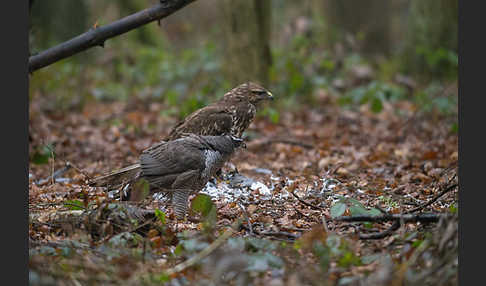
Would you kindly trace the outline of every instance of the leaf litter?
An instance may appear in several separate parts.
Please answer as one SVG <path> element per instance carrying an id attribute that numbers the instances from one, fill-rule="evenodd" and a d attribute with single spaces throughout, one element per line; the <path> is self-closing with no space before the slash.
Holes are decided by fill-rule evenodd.
<path id="1" fill-rule="evenodd" d="M 117 193 L 86 186 L 86 179 L 136 162 L 139 152 L 165 136 L 178 119 L 159 115 L 160 104 L 141 104 L 130 102 L 90 103 L 80 112 L 61 113 L 42 111 L 40 100 L 33 100 L 30 106 L 30 135 L 29 154 L 40 164 L 29 164 L 29 266 L 31 281 L 44 282 L 73 279 L 87 283 L 136 285 L 143 281 L 148 285 L 166 281 L 171 285 L 188 285 L 195 281 L 209 285 L 211 281 L 253 281 L 254 286 L 273 282 L 277 285 L 321 285 L 315 281 L 326 281 L 327 285 L 368 285 L 380 275 L 418 285 L 426 281 L 449 283 L 457 282 L 457 220 L 441 220 L 440 224 L 407 223 L 385 238 L 377 240 L 360 240 L 357 235 L 381 232 L 389 228 L 393 222 L 375 223 L 354 223 L 335 221 L 334 217 L 361 214 L 378 215 L 382 210 L 391 214 L 404 213 L 429 201 L 447 185 L 457 181 L 457 136 L 444 121 L 422 115 L 418 120 L 406 103 L 398 102 L 376 115 L 364 106 L 357 110 L 345 110 L 332 105 L 280 113 L 280 123 L 274 123 L 264 117 L 257 117 L 248 130 L 247 149 L 239 151 L 223 169 L 222 179 L 212 179 L 201 192 L 210 196 L 218 212 L 214 224 L 190 221 L 177 224 L 176 230 L 171 209 L 160 195 L 138 205 L 145 211 L 135 215 L 123 207 L 109 207 L 119 203 Z M 205 248 L 228 226 L 241 219 L 241 226 L 226 243 L 199 262 L 203 267 L 193 267 L 167 277 L 163 272 Z M 457 191 L 451 191 L 423 210 L 440 214 L 457 214 Z M 66 161 L 75 166 L 56 178 L 48 177 L 66 166 Z M 53 153 L 41 158 L 37 154 L 47 145 L 52 146 Z M 155 208 L 164 212 L 164 223 L 154 215 Z M 188 248 L 189 240 L 201 247 Z M 291 141 L 306 143 L 302 146 L 287 143 Z M 442 276 L 433 273 L 432 269 L 438 269 Z M 444 233 L 448 240 L 439 239 Z M 287 142 L 274 138 L 287 138 Z"/>

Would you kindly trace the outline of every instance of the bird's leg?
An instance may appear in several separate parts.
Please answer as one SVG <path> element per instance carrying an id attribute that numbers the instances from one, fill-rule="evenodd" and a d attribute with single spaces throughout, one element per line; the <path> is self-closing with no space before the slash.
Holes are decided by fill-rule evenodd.
<path id="1" fill-rule="evenodd" d="M 173 191 L 172 198 L 172 203 L 176 217 L 177 220 L 183 220 L 185 217 L 187 210 L 188 198 L 191 192 L 191 190 L 187 189 L 176 189 Z"/>

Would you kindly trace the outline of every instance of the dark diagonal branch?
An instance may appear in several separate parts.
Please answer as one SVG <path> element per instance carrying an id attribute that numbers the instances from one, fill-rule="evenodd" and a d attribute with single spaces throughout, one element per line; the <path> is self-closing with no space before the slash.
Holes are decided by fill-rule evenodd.
<path id="1" fill-rule="evenodd" d="M 401 225 L 399 220 L 395 220 L 391 226 L 389 228 L 382 232 L 367 234 L 359 234 L 359 238 L 364 240 L 369 239 L 381 239 L 386 237 L 390 235 L 396 230 L 401 226 L 399 225 Z"/>
<path id="2" fill-rule="evenodd" d="M 443 190 L 437 195 L 427 202 L 421 205 L 406 212 L 407 213 L 412 213 L 423 209 L 428 206 L 432 204 L 445 194 L 454 189 L 459 185 L 457 184 L 452 184 Z"/>
<path id="3" fill-rule="evenodd" d="M 166 17 L 187 5 L 196 0 L 161 0 L 159 3 L 152 7 L 128 16 L 105 26 L 94 28 L 72 39 L 53 47 L 33 56 L 29 57 L 29 71 L 30 73 L 41 68 L 95 46 L 99 46 L 103 47 L 106 40 L 125 33 L 148 23 L 159 20 Z"/>
<path id="4" fill-rule="evenodd" d="M 431 213 L 423 213 L 421 214 L 404 214 L 402 215 L 398 214 L 394 214 L 375 216 L 364 215 L 350 216 L 343 216 L 334 218 L 335 221 L 354 222 L 377 222 L 396 221 L 398 220 L 404 223 L 412 223 L 416 222 L 427 223 L 438 222 L 440 218 L 447 215 Z"/>
<path id="5" fill-rule="evenodd" d="M 323 208 L 318 206 L 316 206 L 307 202 L 302 199 L 296 194 L 295 195 L 294 191 L 289 191 L 297 200 L 303 204 L 312 208 L 312 209 L 319 210 L 323 210 Z"/>

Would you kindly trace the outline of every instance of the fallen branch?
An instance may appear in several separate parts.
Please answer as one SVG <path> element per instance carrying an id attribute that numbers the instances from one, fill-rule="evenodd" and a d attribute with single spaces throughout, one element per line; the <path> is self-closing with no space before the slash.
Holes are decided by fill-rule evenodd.
<path id="1" fill-rule="evenodd" d="M 34 55 L 29 57 L 29 73 L 65 58 L 69 57 L 82 51 L 95 46 L 99 46 L 103 47 L 106 40 L 125 33 L 148 23 L 159 20 L 168 16 L 187 5 L 196 0 L 161 0 L 155 6 L 135 13 L 105 26 L 93 28 L 86 32 L 72 39 Z"/>
<path id="2" fill-rule="evenodd" d="M 271 237 L 275 239 L 287 241 L 294 241 L 300 237 L 300 234 L 296 234 L 288 232 L 282 231 L 259 231 L 255 229 L 253 232 L 252 236 L 264 236 Z M 240 225 L 241 229 L 244 229 L 248 231 L 250 229 L 245 225 Z M 309 231 L 306 229 L 304 229 L 300 231 Z"/>
<path id="3" fill-rule="evenodd" d="M 81 221 L 82 217 L 86 210 L 71 210 L 69 211 L 56 211 L 52 212 L 30 213 L 29 216 L 29 223 L 55 223 L 64 222 Z"/>
<path id="4" fill-rule="evenodd" d="M 456 184 L 451 185 L 446 188 L 433 198 L 427 202 L 421 205 L 406 212 L 404 213 L 412 213 L 423 209 L 428 206 L 432 204 L 445 194 L 458 186 L 457 182 Z"/>
<path id="5" fill-rule="evenodd" d="M 400 221 L 404 223 L 409 223 L 418 222 L 425 223 L 438 222 L 441 218 L 449 215 L 430 213 L 423 213 L 421 214 L 394 214 L 375 216 L 364 215 L 352 216 L 343 216 L 334 218 L 335 221 L 352 222 L 379 222 L 396 221 Z"/>
<path id="6" fill-rule="evenodd" d="M 297 194 L 294 193 L 294 191 L 289 191 L 297 200 L 303 204 L 312 208 L 316 210 L 323 210 L 323 208 L 321 207 L 316 206 L 309 203 L 300 198 Z"/>
<path id="7" fill-rule="evenodd" d="M 290 239 L 294 240 L 300 237 L 301 236 L 293 233 L 281 231 L 277 232 L 269 231 L 265 231 L 263 232 L 258 232 L 259 235 L 269 236 L 278 237 L 290 238 Z"/>
<path id="8" fill-rule="evenodd" d="M 386 237 L 390 235 L 401 226 L 400 221 L 401 220 L 395 220 L 391 226 L 389 228 L 382 232 L 373 233 L 369 234 L 359 234 L 359 238 L 364 240 L 369 239 L 381 239 Z"/>
<path id="9" fill-rule="evenodd" d="M 66 163 L 64 168 L 58 170 L 48 177 L 44 179 L 40 179 L 40 180 L 36 182 L 36 185 L 42 186 L 52 180 L 55 182 L 57 182 L 57 180 L 56 179 L 64 174 L 69 170 L 71 169 L 72 165 Z"/>

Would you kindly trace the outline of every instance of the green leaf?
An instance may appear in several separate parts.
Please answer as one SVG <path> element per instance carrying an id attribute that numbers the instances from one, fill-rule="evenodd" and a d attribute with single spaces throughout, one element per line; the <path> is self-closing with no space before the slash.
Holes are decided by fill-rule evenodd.
<path id="1" fill-rule="evenodd" d="M 183 247 L 182 243 L 179 243 L 176 247 L 174 251 L 174 255 L 176 256 L 180 256 L 182 253 L 184 248 Z"/>
<path id="2" fill-rule="evenodd" d="M 363 222 L 363 226 L 366 228 L 371 229 L 373 227 L 373 223 L 369 222 Z"/>
<path id="3" fill-rule="evenodd" d="M 276 109 L 269 107 L 268 107 L 264 109 L 263 112 L 264 115 L 268 116 L 273 123 L 278 123 L 280 118 L 280 114 Z"/>
<path id="4" fill-rule="evenodd" d="M 423 242 L 424 241 L 419 239 L 417 240 L 412 243 L 412 247 L 416 248 L 420 246 Z"/>
<path id="5" fill-rule="evenodd" d="M 33 154 L 31 159 L 32 163 L 39 165 L 46 164 L 49 162 L 49 158 L 54 157 L 54 153 L 52 144 L 46 144 L 41 147 L 37 147 L 35 153 Z"/>
<path id="6" fill-rule="evenodd" d="M 155 215 L 163 225 L 165 224 L 165 220 L 166 216 L 165 212 L 161 211 L 160 209 L 156 209 L 155 211 Z"/>
<path id="7" fill-rule="evenodd" d="M 347 207 L 346 204 L 342 203 L 337 203 L 331 207 L 330 213 L 332 218 L 335 218 L 341 216 L 345 211 Z"/>
<path id="8" fill-rule="evenodd" d="M 381 215 L 381 211 L 375 208 L 370 208 L 372 209 L 368 210 L 360 203 L 361 204 L 354 204 L 349 207 L 350 211 L 352 215 L 365 215 L 376 216 Z"/>
<path id="9" fill-rule="evenodd" d="M 382 214 L 380 210 L 375 208 L 370 208 L 372 209 L 368 210 L 368 214 L 371 216 L 378 216 Z"/>
<path id="10" fill-rule="evenodd" d="M 319 259 L 319 263 L 323 271 L 327 272 L 331 259 L 331 252 L 329 247 L 324 245 L 321 243 L 317 243 L 313 245 L 313 250 L 315 254 Z"/>
<path id="11" fill-rule="evenodd" d="M 364 264 L 369 264 L 377 260 L 383 256 L 383 254 L 379 253 L 374 254 L 368 255 L 361 257 L 361 262 Z"/>
<path id="12" fill-rule="evenodd" d="M 248 262 L 248 266 L 246 270 L 249 271 L 264 272 L 272 268 L 280 268 L 284 265 L 282 259 L 274 255 L 267 252 L 264 253 L 257 253 L 249 256 Z"/>
<path id="13" fill-rule="evenodd" d="M 456 122 L 452 124 L 450 129 L 452 133 L 458 133 L 458 123 Z"/>
<path id="14" fill-rule="evenodd" d="M 214 207 L 214 205 L 210 197 L 210 196 L 203 194 L 198 194 L 192 201 L 191 205 L 191 209 L 196 212 L 200 212 L 201 213 L 203 217 L 207 217 L 210 213 L 211 211 Z"/>
<path id="15" fill-rule="evenodd" d="M 457 208 L 456 204 L 454 204 L 449 207 L 449 211 L 454 214 L 457 213 Z"/>
<path id="16" fill-rule="evenodd" d="M 361 261 L 361 259 L 352 252 L 350 251 L 348 251 L 344 253 L 344 254 L 338 261 L 338 265 L 341 267 L 347 267 L 353 265 L 357 266 L 362 264 Z"/>
<path id="17" fill-rule="evenodd" d="M 357 206 L 364 207 L 362 203 L 359 201 L 353 198 L 345 198 L 345 201 L 349 203 L 348 204 L 354 205 Z"/>
<path id="18" fill-rule="evenodd" d="M 248 237 L 250 238 L 245 239 L 246 243 L 246 247 L 247 251 L 251 252 L 255 252 L 261 250 L 266 250 L 268 251 L 275 250 L 276 246 L 273 242 L 269 240 L 252 237 Z"/>
<path id="19" fill-rule="evenodd" d="M 368 215 L 368 210 L 362 206 L 357 205 L 353 205 L 349 207 L 349 208 L 351 215 Z"/>
<path id="20" fill-rule="evenodd" d="M 79 200 L 67 200 L 66 202 L 65 200 L 64 206 L 72 210 L 81 210 L 85 209 L 84 206 L 83 202 L 82 202 Z"/>
<path id="21" fill-rule="evenodd" d="M 161 274 L 154 277 L 154 279 L 158 282 L 169 282 L 170 280 L 170 279 L 169 275 L 168 275 L 164 273 Z"/>
<path id="22" fill-rule="evenodd" d="M 47 164 L 50 156 L 45 154 L 42 154 L 38 152 L 35 152 L 31 159 L 31 162 L 38 165 Z"/>
<path id="23" fill-rule="evenodd" d="M 382 111 L 383 107 L 382 101 L 381 99 L 377 97 L 373 97 L 372 101 L 371 102 L 371 111 L 375 113 L 378 113 Z"/>

